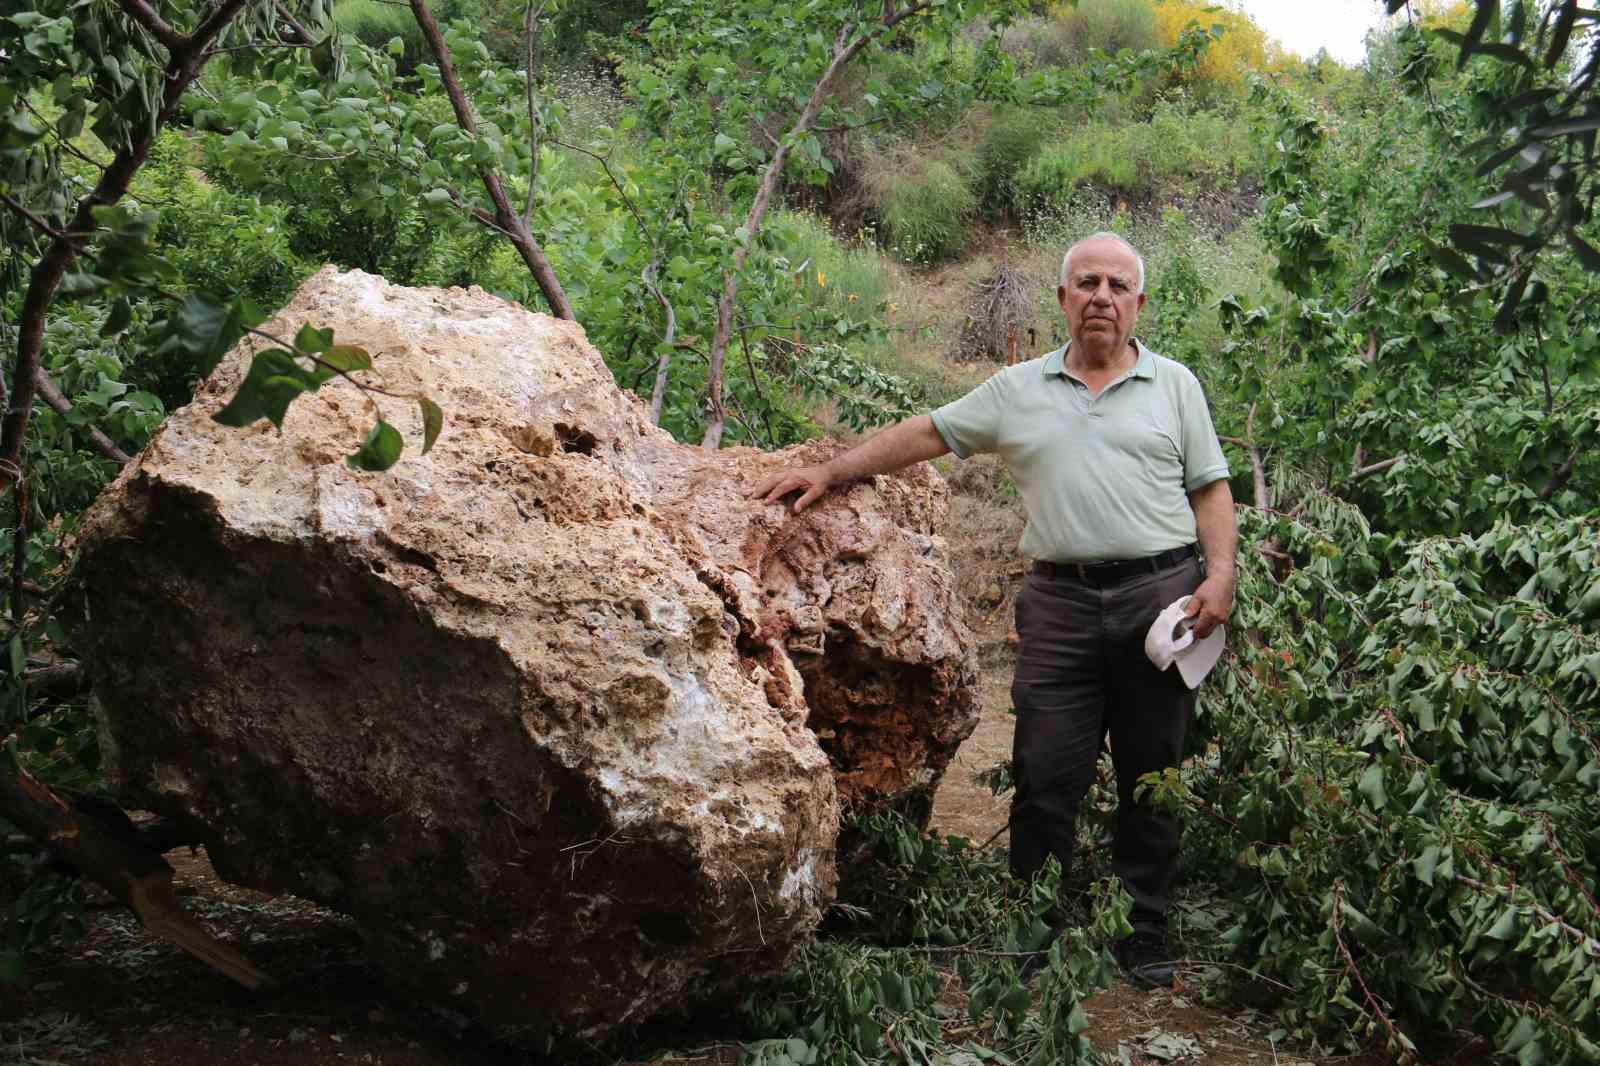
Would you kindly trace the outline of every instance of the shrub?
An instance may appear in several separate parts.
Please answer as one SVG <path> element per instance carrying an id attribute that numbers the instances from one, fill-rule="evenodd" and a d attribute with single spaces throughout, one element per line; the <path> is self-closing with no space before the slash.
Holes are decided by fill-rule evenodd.
<path id="1" fill-rule="evenodd" d="M 1034 109 L 1007 109 L 996 115 L 977 151 L 978 171 L 977 191 L 983 210 L 992 217 L 1010 211 L 1015 203 L 1015 177 L 1039 151 L 1054 131 L 1055 124 L 1049 115 Z"/>
<path id="2" fill-rule="evenodd" d="M 797 286 L 808 295 L 814 305 L 846 317 L 857 319 L 876 314 L 885 302 L 892 280 L 886 263 L 873 248 L 857 243 L 842 243 L 836 239 L 823 219 L 810 213 L 779 211 L 770 217 L 768 224 L 772 236 L 784 249 L 792 271 L 806 265 L 805 271 L 797 275 Z"/>
<path id="3" fill-rule="evenodd" d="M 970 182 L 950 161 L 930 160 L 911 173 L 901 175 L 883 193 L 880 211 L 891 253 L 909 262 L 931 264 L 953 256 L 965 243 L 967 221 L 977 209 L 977 197 Z"/>
<path id="4" fill-rule="evenodd" d="M 355 37 L 371 47 L 382 49 L 397 36 L 404 42 L 406 59 L 413 64 L 427 51 L 425 41 L 409 8 L 378 0 L 340 0 L 333 6 L 332 21 L 339 30 Z"/>
<path id="5" fill-rule="evenodd" d="M 1083 125 L 1065 139 L 1040 149 L 1015 178 L 1014 206 L 1022 213 L 1058 208 L 1079 184 L 1101 185 L 1128 196 L 1154 196 L 1165 190 L 1186 191 L 1232 183 L 1242 176 L 1261 171 L 1261 155 L 1249 132 L 1238 119 L 1217 111 L 1187 112 L 1173 105 L 1158 105 L 1149 121 L 1114 127 L 1098 123 Z"/>
<path id="6" fill-rule="evenodd" d="M 1159 47 L 1161 42 L 1154 14 L 1147 0 L 1082 0 L 1074 6 L 1053 4 L 1047 14 L 1019 21 L 1006 31 L 1002 42 L 1006 51 L 1029 67 L 1068 66 L 1083 62 L 1093 48 L 1112 55 L 1124 49 L 1139 51 Z"/>

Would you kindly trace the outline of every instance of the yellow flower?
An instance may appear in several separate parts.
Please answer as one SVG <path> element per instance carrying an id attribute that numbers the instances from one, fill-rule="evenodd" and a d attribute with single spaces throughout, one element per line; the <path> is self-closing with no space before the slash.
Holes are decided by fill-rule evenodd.
<path id="1" fill-rule="evenodd" d="M 825 287 L 826 283 L 825 275 L 823 271 L 819 269 L 817 273 L 817 281 L 819 288 Z"/>

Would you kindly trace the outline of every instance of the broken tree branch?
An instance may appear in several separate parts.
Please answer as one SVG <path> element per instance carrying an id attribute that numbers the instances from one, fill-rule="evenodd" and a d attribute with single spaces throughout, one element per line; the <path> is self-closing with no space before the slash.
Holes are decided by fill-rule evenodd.
<path id="1" fill-rule="evenodd" d="M 1408 456 L 1404 454 L 1364 466 L 1353 471 L 1348 480 L 1352 482 L 1386 471 L 1404 462 Z"/>
<path id="2" fill-rule="evenodd" d="M 102 885 L 118 900 L 132 909 L 147 929 L 252 991 L 272 984 L 271 979 L 237 951 L 213 938 L 183 907 L 172 889 L 173 870 L 160 855 L 124 837 L 128 836 L 74 806 L 19 767 L 0 772 L 0 814 L 41 843 L 52 858 Z"/>

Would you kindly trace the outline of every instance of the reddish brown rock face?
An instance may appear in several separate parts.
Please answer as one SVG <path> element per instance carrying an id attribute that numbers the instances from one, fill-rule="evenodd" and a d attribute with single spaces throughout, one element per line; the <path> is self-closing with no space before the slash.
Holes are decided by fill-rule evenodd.
<path id="1" fill-rule="evenodd" d="M 494 1023 L 591 1036 L 705 998 L 788 962 L 833 896 L 840 803 L 890 804 L 918 813 L 975 717 L 971 652 L 935 531 L 946 497 L 931 469 L 859 484 L 798 516 L 741 496 L 762 472 L 826 444 L 771 457 L 745 448 L 713 453 L 673 443 L 616 384 L 579 329 L 475 291 L 410 290 L 329 268 L 310 280 L 269 329 L 287 335 L 308 321 L 368 350 L 387 391 L 428 393 L 446 409 L 446 430 L 428 456 L 419 456 L 420 418 L 404 401 L 382 401 L 410 450 L 388 474 L 352 472 L 342 462 L 372 418 L 354 387 L 339 383 L 293 405 L 283 431 L 227 429 L 210 420 L 240 381 L 251 353 L 241 345 L 96 504 L 81 533 L 81 579 L 88 607 L 78 640 L 94 671 L 110 778 L 125 802 L 182 819 L 202 832 L 223 877 L 322 901 L 354 915 L 395 982 L 472 1007 Z"/>

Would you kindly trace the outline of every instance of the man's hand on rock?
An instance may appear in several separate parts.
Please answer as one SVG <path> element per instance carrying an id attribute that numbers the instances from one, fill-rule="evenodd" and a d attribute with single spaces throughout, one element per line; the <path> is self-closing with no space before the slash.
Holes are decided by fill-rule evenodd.
<path id="1" fill-rule="evenodd" d="M 1225 622 L 1230 613 L 1233 600 L 1235 582 L 1233 574 L 1219 572 L 1208 576 L 1191 596 L 1186 612 L 1188 616 L 1195 619 L 1193 629 L 1197 638 L 1205 638 L 1216 626 Z"/>
<path id="2" fill-rule="evenodd" d="M 791 507 L 797 514 L 827 491 L 834 482 L 834 478 L 826 463 L 809 466 L 785 469 L 768 477 L 747 493 L 747 498 L 762 498 L 767 502 L 777 502 L 783 497 L 798 490 L 801 494 Z"/>

